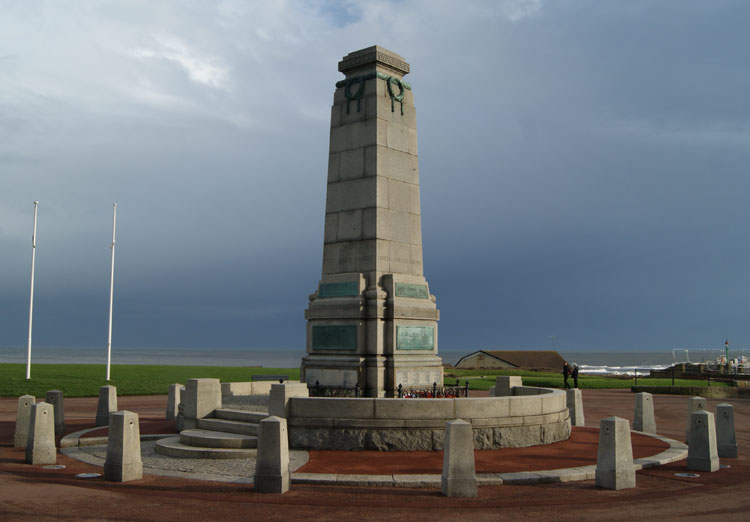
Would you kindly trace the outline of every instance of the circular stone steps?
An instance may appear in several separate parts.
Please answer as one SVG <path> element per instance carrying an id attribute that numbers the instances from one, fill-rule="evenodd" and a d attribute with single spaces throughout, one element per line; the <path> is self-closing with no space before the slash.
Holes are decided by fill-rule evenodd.
<path id="1" fill-rule="evenodd" d="M 257 453 L 257 449 L 251 448 L 215 448 L 190 446 L 180 442 L 180 437 L 176 436 L 161 439 L 156 442 L 155 451 L 163 455 L 181 458 L 208 459 L 228 459 L 251 458 L 255 457 Z"/>
<path id="2" fill-rule="evenodd" d="M 255 436 L 223 432 L 201 429 L 188 429 L 181 432 L 179 438 L 180 442 L 185 445 L 192 446 L 214 448 L 257 448 L 257 437 Z"/>

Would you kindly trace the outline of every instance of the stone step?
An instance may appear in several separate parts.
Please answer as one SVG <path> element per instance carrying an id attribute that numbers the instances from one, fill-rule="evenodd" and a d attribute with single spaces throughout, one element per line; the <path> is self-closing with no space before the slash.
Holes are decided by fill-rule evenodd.
<path id="1" fill-rule="evenodd" d="M 257 455 L 257 449 L 245 448 L 214 448 L 198 447 L 186 445 L 180 442 L 180 437 L 176 436 L 161 439 L 156 442 L 155 451 L 163 455 L 180 458 L 209 459 L 229 459 L 252 458 Z"/>
<path id="2" fill-rule="evenodd" d="M 189 446 L 215 448 L 257 448 L 257 438 L 256 436 L 199 429 L 191 429 L 181 431 L 179 439 L 181 443 Z"/>
<path id="3" fill-rule="evenodd" d="M 245 422 L 257 424 L 264 418 L 268 417 L 268 413 L 243 410 L 239 410 L 224 408 L 214 410 L 214 417 L 221 419 Z"/>
<path id="4" fill-rule="evenodd" d="M 221 432 L 242 434 L 247 435 L 258 435 L 258 425 L 240 421 L 212 418 L 204 418 L 197 421 L 197 427 L 201 429 Z"/>

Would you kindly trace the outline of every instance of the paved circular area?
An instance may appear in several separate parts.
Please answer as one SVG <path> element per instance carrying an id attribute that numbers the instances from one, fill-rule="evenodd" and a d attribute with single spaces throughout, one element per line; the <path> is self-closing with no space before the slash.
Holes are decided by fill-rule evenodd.
<path id="1" fill-rule="evenodd" d="M 49 470 L 23 463 L 23 451 L 11 447 L 17 398 L 0 398 L 0 519 L 13 521 L 106 520 L 245 520 L 255 518 L 265 520 L 311 519 L 316 520 L 452 520 L 469 517 L 472 521 L 507 519 L 574 521 L 589 520 L 626 521 L 644 519 L 746 521 L 750 503 L 750 399 L 708 400 L 708 408 L 714 412 L 717 403 L 728 402 L 734 404 L 739 458 L 721 460 L 732 465 L 714 473 L 701 473 L 695 478 L 677 478 L 674 473 L 687 472 L 685 460 L 637 472 L 637 488 L 618 491 L 602 490 L 595 487 L 593 480 L 552 484 L 509 484 L 480 487 L 477 499 L 444 498 L 436 488 L 422 489 L 360 486 L 295 484 L 285 495 L 255 493 L 250 485 L 146 475 L 142 480 L 126 483 L 111 483 L 99 478 L 85 480 L 75 478 L 76 473 L 101 472 L 100 468 L 58 454 L 58 463 L 66 465 L 65 469 Z M 634 398 L 627 390 L 584 390 L 584 405 L 588 427 L 598 427 L 600 419 L 614 415 L 632 419 Z M 659 433 L 679 441 L 684 435 L 688 397 L 655 395 L 654 400 Z M 140 413 L 141 417 L 163 418 L 167 397 L 120 397 L 120 407 Z M 90 426 L 96 412 L 96 398 L 66 400 L 66 420 L 81 423 L 79 428 Z"/>

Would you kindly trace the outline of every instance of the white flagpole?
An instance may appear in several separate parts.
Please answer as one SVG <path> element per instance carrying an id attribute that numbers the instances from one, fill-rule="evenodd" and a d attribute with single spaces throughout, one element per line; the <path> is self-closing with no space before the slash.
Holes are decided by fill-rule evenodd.
<path id="1" fill-rule="evenodd" d="M 32 329 L 33 307 L 34 285 L 35 261 L 36 236 L 37 224 L 37 217 L 38 201 L 34 201 L 34 215 L 32 239 L 32 251 L 31 272 L 30 295 L 29 318 L 27 353 L 27 357 L 26 380 L 30 380 L 31 355 L 32 339 Z"/>
<path id="2" fill-rule="evenodd" d="M 106 381 L 110 380 L 111 349 L 112 331 L 112 321 L 113 299 L 114 268 L 115 258 L 115 242 L 116 220 L 117 203 L 114 203 L 113 214 L 113 225 L 111 251 L 111 268 L 110 289 L 109 312 L 108 343 L 107 341 L 107 358 Z"/>

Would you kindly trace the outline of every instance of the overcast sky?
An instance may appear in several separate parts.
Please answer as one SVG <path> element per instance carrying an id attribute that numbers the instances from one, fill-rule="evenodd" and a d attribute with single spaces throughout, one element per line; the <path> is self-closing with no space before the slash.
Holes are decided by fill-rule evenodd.
<path id="1" fill-rule="evenodd" d="M 667 350 L 680 347 L 750 347 L 750 66 L 750 1 L 688 0 L 322 1 L 0 1 L 0 346 L 26 347 L 33 200 L 39 201 L 34 329 L 35 346 L 106 346 L 112 204 L 118 203 L 113 345 L 123 347 L 174 346 L 304 348 L 304 309 L 320 278 L 330 115 L 338 61 L 349 52 L 377 44 L 400 54 L 409 62 L 418 120 L 425 274 L 441 311 L 440 346 L 445 349 Z"/>

